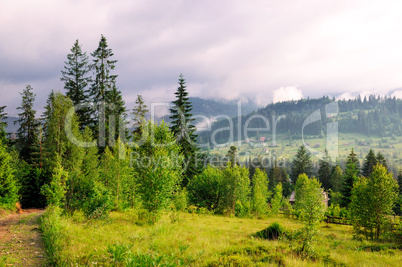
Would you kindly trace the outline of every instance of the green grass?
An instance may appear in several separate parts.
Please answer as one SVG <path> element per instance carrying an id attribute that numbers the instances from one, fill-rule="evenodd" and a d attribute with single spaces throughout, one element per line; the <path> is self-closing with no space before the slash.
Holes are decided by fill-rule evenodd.
<path id="1" fill-rule="evenodd" d="M 325 222 L 319 227 L 322 234 L 315 246 L 319 256 L 317 261 L 302 261 L 300 257 L 289 248 L 289 243 L 285 241 L 274 241 L 264 240 L 252 237 L 256 233 L 266 228 L 274 222 L 278 223 L 288 231 L 302 227 L 298 221 L 280 216 L 263 220 L 225 217 L 214 215 L 179 213 L 165 213 L 160 221 L 153 225 L 144 224 L 131 213 L 124 213 L 112 212 L 106 221 L 85 222 L 79 214 L 68 218 L 64 217 L 56 223 L 63 225 L 63 234 L 59 236 L 58 242 L 62 245 L 57 253 L 58 265 L 79 266 L 103 266 L 116 265 L 124 266 L 123 262 L 132 266 L 150 266 L 155 265 L 168 266 L 268 266 L 397 266 L 402 260 L 402 251 L 395 248 L 393 244 L 352 240 L 351 226 L 335 225 L 326 226 Z"/>

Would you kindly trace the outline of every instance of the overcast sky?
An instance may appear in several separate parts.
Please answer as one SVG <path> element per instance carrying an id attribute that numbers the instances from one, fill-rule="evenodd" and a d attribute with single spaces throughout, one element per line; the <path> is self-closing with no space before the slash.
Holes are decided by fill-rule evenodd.
<path id="1" fill-rule="evenodd" d="M 180 73 L 184 73 L 190 95 L 207 98 L 240 99 L 249 99 L 263 105 L 276 101 L 304 97 L 320 97 L 324 95 L 348 97 L 360 94 L 378 93 L 402 96 L 397 90 L 402 87 L 402 1 L 394 0 L 373 1 L 337 0 L 272 1 L 266 0 L 205 0 L 201 1 L 181 0 L 127 0 L 103 1 L 99 0 L 83 1 L 0 0 L 0 106 L 7 105 L 8 115 L 14 115 L 21 99 L 19 94 L 27 84 L 31 84 L 37 94 L 36 109 L 41 110 L 51 89 L 64 91 L 60 72 L 75 40 L 79 39 L 83 49 L 89 54 L 97 48 L 101 33 L 105 36 L 118 61 L 115 71 L 118 75 L 117 84 L 122 93 L 128 108 L 132 107 L 137 94 L 142 94 L 147 102 L 172 100 Z"/>

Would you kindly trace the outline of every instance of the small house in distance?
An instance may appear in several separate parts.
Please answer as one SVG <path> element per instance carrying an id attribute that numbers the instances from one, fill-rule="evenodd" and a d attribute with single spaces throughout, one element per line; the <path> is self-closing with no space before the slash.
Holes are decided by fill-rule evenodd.
<path id="1" fill-rule="evenodd" d="M 328 192 L 327 192 L 323 190 L 322 193 L 323 197 L 323 201 L 325 205 L 326 209 L 328 206 L 328 200 L 329 202 Z M 293 191 L 290 196 L 289 201 L 289 202 L 292 206 L 295 202 L 295 191 Z"/>

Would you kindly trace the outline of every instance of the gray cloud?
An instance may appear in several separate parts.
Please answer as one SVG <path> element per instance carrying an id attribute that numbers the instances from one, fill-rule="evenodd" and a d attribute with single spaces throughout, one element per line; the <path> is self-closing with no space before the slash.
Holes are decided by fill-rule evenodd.
<path id="1" fill-rule="evenodd" d="M 181 0 L 161 1 L 105 1 L 25 1 L 4 2 L 0 4 L 0 88 L 0 105 L 9 105 L 8 112 L 13 115 L 20 101 L 18 92 L 28 83 L 32 85 L 38 96 L 37 107 L 43 107 L 47 96 L 51 89 L 62 90 L 63 85 L 60 81 L 60 73 L 69 50 L 76 39 L 80 40 L 84 50 L 90 53 L 96 48 L 101 34 L 105 35 L 118 60 L 116 71 L 119 75 L 118 86 L 122 91 L 128 107 L 132 106 L 137 94 L 142 94 L 147 101 L 172 100 L 176 86 L 179 73 L 185 74 L 191 96 L 212 97 L 228 99 L 246 98 L 259 101 L 260 105 L 272 101 L 274 92 L 281 88 L 296 86 L 304 97 L 319 97 L 323 94 L 337 96 L 347 93 L 354 95 L 364 92 L 391 92 L 402 85 L 401 67 L 402 55 L 399 51 L 402 46 L 402 37 L 399 33 L 402 20 L 399 13 L 402 5 L 398 0 L 374 1 L 324 1 L 320 0 L 298 1 L 274 1 L 258 0 L 250 2 L 222 0 L 190 1 Z"/>

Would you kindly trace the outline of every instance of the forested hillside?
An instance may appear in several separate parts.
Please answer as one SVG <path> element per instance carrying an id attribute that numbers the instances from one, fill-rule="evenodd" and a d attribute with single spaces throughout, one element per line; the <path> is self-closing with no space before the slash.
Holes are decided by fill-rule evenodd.
<path id="1" fill-rule="evenodd" d="M 301 138 L 303 125 L 307 118 L 318 110 L 321 116 L 320 120 L 307 124 L 304 130 L 304 135 L 322 135 L 326 133 L 326 124 L 332 122 L 338 122 L 338 126 L 339 132 L 348 133 L 357 133 L 369 136 L 383 137 L 390 136 L 402 136 L 402 100 L 394 98 L 376 96 L 372 95 L 367 98 L 358 97 L 354 99 L 346 100 L 336 100 L 333 98 L 325 97 L 317 99 L 303 99 L 295 101 L 288 101 L 271 104 L 257 111 L 241 117 L 233 117 L 233 134 L 234 140 L 245 138 L 244 133 L 244 126 L 248 119 L 256 115 L 261 115 L 269 121 L 269 129 L 268 133 L 272 133 L 276 121 L 276 133 L 283 133 L 294 139 Z M 199 132 L 200 141 L 204 142 L 211 139 L 211 135 L 214 131 L 230 126 L 228 120 L 224 119 L 213 124 L 212 131 Z M 250 121 L 248 128 L 267 128 L 267 123 L 260 118 L 256 117 Z M 221 131 L 215 135 L 215 141 L 222 143 L 228 142 L 229 138 L 229 131 Z M 327 105 L 334 102 L 339 110 L 335 113 L 327 114 L 325 109 Z M 259 134 L 255 131 L 250 131 L 248 137 L 253 137 Z M 238 133 L 239 125 L 241 130 L 240 134 Z"/>

